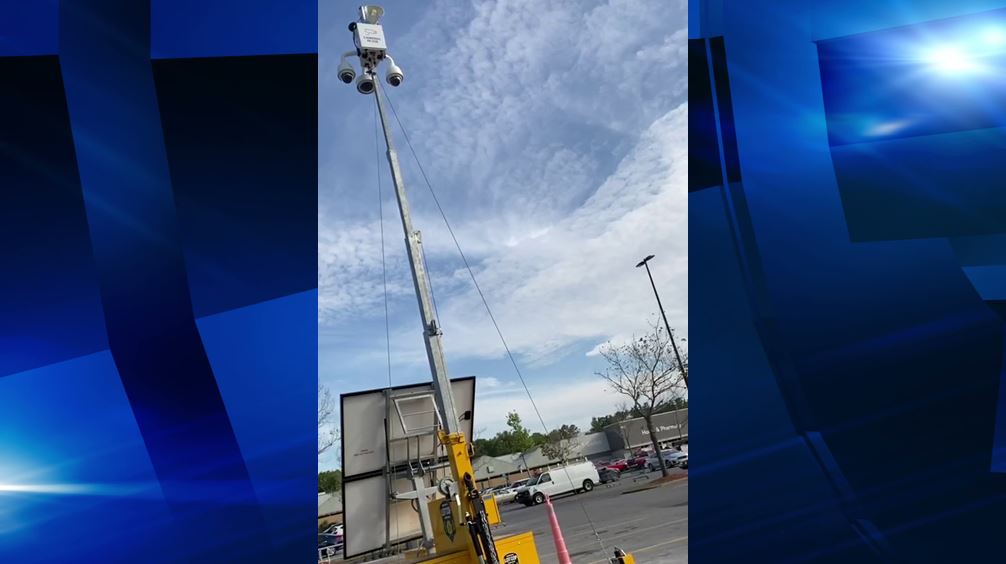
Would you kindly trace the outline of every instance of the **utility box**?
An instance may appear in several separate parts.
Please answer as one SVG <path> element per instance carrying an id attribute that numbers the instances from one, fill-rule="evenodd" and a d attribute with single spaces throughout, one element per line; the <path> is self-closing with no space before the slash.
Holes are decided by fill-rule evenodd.
<path id="1" fill-rule="evenodd" d="M 540 564 L 538 553 L 535 546 L 533 533 L 529 531 L 521 534 L 498 538 L 495 541 L 497 553 L 499 557 L 500 564 Z"/>
<path id="2" fill-rule="evenodd" d="M 498 505 L 494 496 L 490 495 L 483 497 L 483 500 L 488 521 L 490 525 L 495 525 L 501 522 L 501 517 Z"/>
<path id="3" fill-rule="evenodd" d="M 427 560 L 422 560 L 423 564 L 453 564 L 457 562 L 471 563 L 475 561 L 474 555 L 469 552 L 471 537 L 466 527 L 457 523 L 457 507 L 450 499 L 442 498 L 429 502 L 429 508 L 438 556 Z M 495 543 L 501 564 L 539 564 L 538 554 L 535 547 L 533 533 L 529 532 L 503 537 L 497 537 Z M 486 511 L 490 524 L 500 523 L 500 514 L 494 499 L 485 499 Z"/>
<path id="4" fill-rule="evenodd" d="M 355 23 L 353 33 L 355 42 L 362 65 L 368 71 L 376 67 L 385 56 L 387 48 L 382 26 L 377 24 Z"/>
<path id="5" fill-rule="evenodd" d="M 476 560 L 466 551 L 461 551 L 444 555 L 439 555 L 429 559 L 418 561 L 422 564 L 473 564 Z"/>
<path id="6" fill-rule="evenodd" d="M 467 557 L 470 540 L 469 532 L 464 525 L 460 524 L 461 517 L 458 513 L 458 508 L 450 498 L 438 498 L 429 502 L 429 511 L 435 544 L 438 554 L 448 554 L 458 551 L 464 551 Z"/>
<path id="7" fill-rule="evenodd" d="M 354 38 L 357 48 L 366 51 L 370 50 L 384 52 L 387 48 L 382 26 L 377 24 L 357 23 L 355 27 Z"/>

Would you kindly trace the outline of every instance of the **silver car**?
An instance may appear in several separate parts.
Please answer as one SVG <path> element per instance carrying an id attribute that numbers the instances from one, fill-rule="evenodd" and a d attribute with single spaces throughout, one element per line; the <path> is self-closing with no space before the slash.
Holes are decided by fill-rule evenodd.
<path id="1" fill-rule="evenodd" d="M 494 496 L 498 504 L 509 502 L 512 502 L 515 498 L 517 491 L 526 484 L 529 480 L 522 480 L 512 484 L 509 486 L 499 488 L 493 491 L 492 495 Z"/>
<path id="2" fill-rule="evenodd" d="M 666 451 L 662 453 L 665 467 L 670 468 L 676 467 L 682 459 L 687 460 L 688 455 L 685 453 L 677 451 Z M 650 471 L 654 471 L 660 468 L 660 466 L 655 455 L 652 455 L 647 458 L 647 467 Z"/>

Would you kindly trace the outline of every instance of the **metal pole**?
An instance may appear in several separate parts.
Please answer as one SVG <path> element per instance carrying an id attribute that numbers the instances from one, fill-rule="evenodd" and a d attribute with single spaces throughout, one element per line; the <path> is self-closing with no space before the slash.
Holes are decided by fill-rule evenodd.
<path id="1" fill-rule="evenodd" d="M 387 156 L 400 212 L 403 229 L 406 235 L 406 246 L 424 330 L 424 340 L 433 380 L 433 384 L 443 428 L 449 434 L 457 433 L 460 429 L 454 400 L 442 347 L 442 333 L 436 318 L 428 276 L 425 270 L 422 249 L 421 232 L 413 229 L 410 214 L 410 209 L 406 194 L 397 154 L 394 149 L 390 127 L 387 118 L 384 99 L 380 82 L 375 75 L 374 92 L 387 149 Z"/>
<path id="2" fill-rule="evenodd" d="M 658 307 L 665 323 L 676 360 L 683 377 L 686 388 L 688 387 L 688 377 L 687 372 L 681 360 L 677 346 L 663 307 L 651 272 L 648 265 L 648 259 L 642 263 L 645 267 L 658 304 Z"/>

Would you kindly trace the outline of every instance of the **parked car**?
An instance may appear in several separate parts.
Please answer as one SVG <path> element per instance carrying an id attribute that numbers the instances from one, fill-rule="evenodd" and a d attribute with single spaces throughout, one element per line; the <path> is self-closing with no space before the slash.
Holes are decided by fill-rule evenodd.
<path id="1" fill-rule="evenodd" d="M 317 547 L 319 563 L 332 561 L 339 558 L 340 554 L 343 550 L 343 537 L 341 534 L 337 535 L 328 533 L 324 533 L 319 535 L 318 547 Z"/>
<path id="2" fill-rule="evenodd" d="M 605 468 L 598 468 L 599 483 L 605 483 L 614 482 L 620 480 L 621 473 L 617 470 L 612 468 Z"/>
<path id="3" fill-rule="evenodd" d="M 553 469 L 543 473 L 518 491 L 515 500 L 528 506 L 543 503 L 546 495 L 551 496 L 580 491 L 588 492 L 592 490 L 595 484 L 600 483 L 599 473 L 591 462 L 580 462 Z"/>
<path id="4" fill-rule="evenodd" d="M 667 451 L 662 453 L 664 461 L 664 466 L 670 468 L 676 466 L 678 462 L 682 457 L 687 459 L 687 454 L 677 451 Z M 655 455 L 653 455 L 647 459 L 646 466 L 651 472 L 660 468 L 660 466 Z"/>
<path id="5" fill-rule="evenodd" d="M 529 480 L 526 479 L 515 482 L 508 486 L 502 486 L 494 490 L 492 494 L 495 498 L 498 504 L 513 501 L 519 488 L 523 487 Z"/>
<path id="6" fill-rule="evenodd" d="M 684 453 L 684 456 L 678 459 L 677 464 L 678 467 L 683 469 L 687 469 L 688 467 L 688 457 L 687 453 Z"/>
<path id="7" fill-rule="evenodd" d="M 639 455 L 635 457 L 627 460 L 627 465 L 629 469 L 641 469 L 646 467 L 648 462 L 648 455 Z"/>
<path id="8" fill-rule="evenodd" d="M 629 467 L 627 459 L 618 459 L 605 464 L 605 467 L 614 469 L 620 472 L 624 472 Z"/>
<path id="9" fill-rule="evenodd" d="M 318 546 L 319 550 L 324 549 L 332 549 L 326 552 L 338 552 L 342 550 L 344 541 L 344 536 L 340 527 L 339 533 L 323 533 L 318 536 Z"/>

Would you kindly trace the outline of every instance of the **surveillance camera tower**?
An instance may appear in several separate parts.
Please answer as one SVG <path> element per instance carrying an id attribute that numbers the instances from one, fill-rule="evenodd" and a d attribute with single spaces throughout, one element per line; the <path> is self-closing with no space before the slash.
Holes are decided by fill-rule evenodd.
<path id="1" fill-rule="evenodd" d="M 386 113 L 386 101 L 376 74 L 379 66 L 387 59 L 386 82 L 393 87 L 401 86 L 405 75 L 389 54 L 380 20 L 384 10 L 377 5 L 361 6 L 359 20 L 348 24 L 357 48 L 342 55 L 338 71 L 339 79 L 348 84 L 355 79 L 358 92 L 365 95 L 374 94 L 387 148 L 387 156 L 406 240 L 406 247 L 419 306 L 427 355 L 432 375 L 435 402 L 441 423 L 439 439 L 447 451 L 454 480 L 449 490 L 458 514 L 443 517 L 446 524 L 449 520 L 468 529 L 468 550 L 472 560 L 486 564 L 500 564 L 484 501 L 474 482 L 474 470 L 471 464 L 468 439 L 462 434 L 442 347 L 442 334 L 433 304 L 429 280 L 424 265 L 421 233 L 413 228 L 406 192 Z M 436 553 L 429 512 L 423 491 L 427 490 L 421 468 L 413 477 L 416 491 L 406 495 L 416 500 L 421 519 L 425 547 Z M 358 78 L 349 60 L 352 56 L 358 58 L 361 72 Z"/>
<path id="2" fill-rule="evenodd" d="M 360 20 L 349 24 L 349 29 L 353 34 L 356 50 L 343 54 L 339 69 L 340 79 L 347 83 L 352 82 L 355 72 L 348 59 L 355 56 L 359 59 L 362 71 L 357 81 L 357 90 L 363 94 L 374 94 L 387 148 L 387 155 L 403 227 L 406 237 L 406 245 L 424 329 L 424 337 L 439 409 L 444 431 L 450 434 L 459 432 L 459 420 L 452 395 L 441 343 L 442 334 L 434 311 L 429 279 L 424 267 L 421 233 L 413 228 L 408 201 L 397 155 L 394 148 L 390 126 L 387 119 L 386 100 L 375 76 L 378 68 L 384 61 L 388 60 L 387 81 L 393 86 L 400 86 L 405 74 L 388 53 L 383 29 L 379 22 L 384 12 L 380 6 L 366 5 L 360 8 Z"/>

